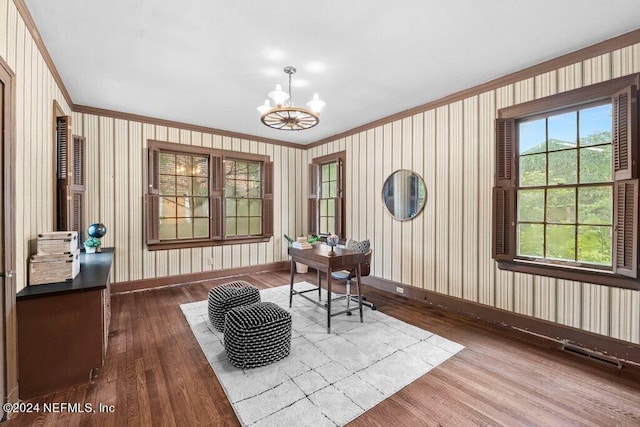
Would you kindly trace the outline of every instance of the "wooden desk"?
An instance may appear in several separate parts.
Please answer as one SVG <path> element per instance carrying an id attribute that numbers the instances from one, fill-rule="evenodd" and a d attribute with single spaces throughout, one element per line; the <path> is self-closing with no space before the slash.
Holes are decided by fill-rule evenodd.
<path id="1" fill-rule="evenodd" d="M 360 289 L 361 283 L 361 263 L 366 262 L 366 254 L 357 251 L 340 248 L 334 248 L 335 254 L 330 254 L 330 247 L 326 245 L 317 244 L 311 249 L 301 249 L 289 247 L 288 252 L 291 258 L 290 306 L 292 305 L 293 295 L 299 295 L 321 307 L 326 308 L 327 312 L 327 332 L 330 333 L 331 317 L 346 313 L 358 309 L 360 314 L 360 320 L 363 321 L 362 302 Z M 331 313 L 331 287 L 332 281 L 331 272 L 341 270 L 350 270 L 355 267 L 356 271 L 356 276 L 359 293 L 359 303 L 357 307 L 340 311 L 335 313 Z M 307 265 L 317 270 L 317 283 L 318 287 L 310 290 L 302 291 L 295 291 L 293 286 L 294 282 L 295 268 L 295 262 L 299 262 Z M 326 306 L 320 302 L 321 280 L 321 272 L 327 273 L 327 288 L 328 296 Z M 318 294 L 318 302 L 303 294 L 311 291 L 315 292 L 317 288 Z"/>
<path id="2" fill-rule="evenodd" d="M 109 278 L 113 255 L 113 248 L 104 248 L 101 253 L 80 255 L 81 270 L 77 277 L 70 281 L 57 283 L 29 286 L 21 290 L 17 295 L 19 378 L 19 394 L 21 399 L 29 399 L 67 386 L 90 381 L 93 370 L 102 366 L 106 357 L 110 315 L 110 303 Z"/>

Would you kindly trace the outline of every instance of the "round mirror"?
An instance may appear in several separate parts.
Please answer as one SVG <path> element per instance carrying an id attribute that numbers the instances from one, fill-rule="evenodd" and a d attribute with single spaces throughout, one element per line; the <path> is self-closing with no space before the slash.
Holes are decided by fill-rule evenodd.
<path id="1" fill-rule="evenodd" d="M 397 170 L 387 178 L 383 186 L 382 195 L 383 201 L 387 210 L 393 218 L 403 221 L 412 219 L 418 215 L 424 207 L 426 200 L 426 188 L 423 179 L 417 174 L 409 170 Z"/>

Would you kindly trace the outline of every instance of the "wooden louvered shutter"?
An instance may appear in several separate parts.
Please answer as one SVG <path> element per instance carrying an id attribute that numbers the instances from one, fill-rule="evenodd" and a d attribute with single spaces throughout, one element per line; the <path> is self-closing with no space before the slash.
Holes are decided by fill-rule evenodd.
<path id="1" fill-rule="evenodd" d="M 495 185 L 493 189 L 493 213 L 492 236 L 492 255 L 495 260 L 512 260 L 515 256 L 515 198 L 516 194 L 515 181 L 515 134 L 516 128 L 514 119 L 496 119 L 496 126 Z"/>
<path id="2" fill-rule="evenodd" d="M 637 90 L 635 86 L 629 86 L 612 96 L 612 109 L 613 121 L 612 150 L 614 178 L 613 199 L 614 228 L 613 233 L 613 269 L 614 273 L 634 278 L 638 278 L 638 210 L 639 206 L 638 197 L 639 189 L 637 157 L 638 127 Z"/>
<path id="3" fill-rule="evenodd" d="M 78 232 L 78 242 L 81 246 L 84 240 L 85 222 L 85 189 L 86 191 L 85 180 L 86 171 L 85 164 L 86 142 L 84 137 L 73 135 L 72 156 L 73 161 L 71 169 L 73 170 L 70 187 L 71 205 L 70 230 L 74 230 Z"/>
<path id="4" fill-rule="evenodd" d="M 263 196 L 262 217 L 263 237 L 269 237 L 273 236 L 274 228 L 274 217 L 273 212 L 274 208 L 273 201 L 273 162 L 263 162 Z"/>
<path id="5" fill-rule="evenodd" d="M 71 196 L 70 192 L 71 180 L 73 173 L 73 153 L 71 127 L 71 116 L 60 116 L 56 118 L 56 170 L 57 179 L 56 204 L 56 229 L 59 231 L 71 230 L 72 225 L 70 220 L 72 215 Z"/>
<path id="6" fill-rule="evenodd" d="M 630 86 L 612 96 L 613 114 L 613 131 L 612 140 L 614 176 L 614 181 L 637 178 L 637 172 L 637 98 L 635 86 Z"/>
<path id="7" fill-rule="evenodd" d="M 515 254 L 515 228 L 513 224 L 515 223 L 515 189 L 493 188 L 493 222 L 492 227 L 493 237 L 492 254 L 494 259 L 499 260 L 510 260 L 514 258 Z"/>
<path id="8" fill-rule="evenodd" d="M 336 182 L 337 194 L 334 200 L 335 208 L 334 216 L 335 226 L 335 234 L 341 238 L 345 238 L 344 221 L 344 163 L 342 159 L 338 157 L 336 164 Z"/>
<path id="9" fill-rule="evenodd" d="M 224 235 L 223 227 L 225 215 L 223 203 L 224 183 L 224 165 L 222 156 L 210 155 L 210 181 L 211 185 L 210 194 L 210 235 L 212 239 L 217 240 L 223 239 Z"/>
<path id="10" fill-rule="evenodd" d="M 638 179 L 633 180 L 617 181 L 614 184 L 614 218 L 613 267 L 614 273 L 635 278 L 637 278 L 638 260 Z"/>
<path id="11" fill-rule="evenodd" d="M 308 234 L 317 234 L 319 230 L 319 190 L 320 166 L 313 163 L 309 164 L 308 173 L 309 192 L 308 199 Z"/>
<path id="12" fill-rule="evenodd" d="M 146 206 L 145 210 L 146 214 L 145 223 L 146 221 L 146 240 L 147 244 L 156 243 L 160 242 L 159 233 L 160 216 L 159 203 L 159 185 L 160 153 L 158 149 L 154 148 L 149 148 L 148 153 L 147 178 L 147 193 L 145 202 Z"/>

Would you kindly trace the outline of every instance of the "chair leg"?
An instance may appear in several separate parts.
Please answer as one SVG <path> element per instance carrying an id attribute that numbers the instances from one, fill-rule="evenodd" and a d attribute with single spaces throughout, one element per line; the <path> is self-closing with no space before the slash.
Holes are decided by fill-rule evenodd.
<path id="1" fill-rule="evenodd" d="M 359 309 L 360 321 L 362 324 L 363 320 L 363 313 L 362 304 L 363 306 L 361 288 L 360 284 L 360 280 L 356 280 L 356 283 L 358 295 L 358 301 Z"/>

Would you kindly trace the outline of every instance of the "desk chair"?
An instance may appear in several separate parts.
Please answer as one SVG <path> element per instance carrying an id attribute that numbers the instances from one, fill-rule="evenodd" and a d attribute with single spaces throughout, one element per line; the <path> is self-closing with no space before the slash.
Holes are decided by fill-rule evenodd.
<path id="1" fill-rule="evenodd" d="M 352 279 L 356 278 L 356 270 L 342 270 L 331 273 L 333 279 L 340 280 L 346 280 L 346 294 L 333 299 L 338 300 L 345 298 L 347 299 L 347 309 L 349 309 L 349 305 L 351 301 L 358 303 L 358 296 L 356 295 L 351 295 L 351 283 Z M 370 267 L 372 255 L 372 250 L 369 250 L 365 256 L 365 262 L 361 266 L 361 277 L 368 276 L 370 273 Z M 367 302 L 365 297 L 362 297 L 362 305 L 367 306 L 373 310 L 376 310 L 375 304 Z M 359 295 L 361 295 L 361 289 L 357 289 Z M 351 312 L 347 312 L 346 315 L 351 315 Z M 357 281 L 355 286 L 358 286 Z"/>

